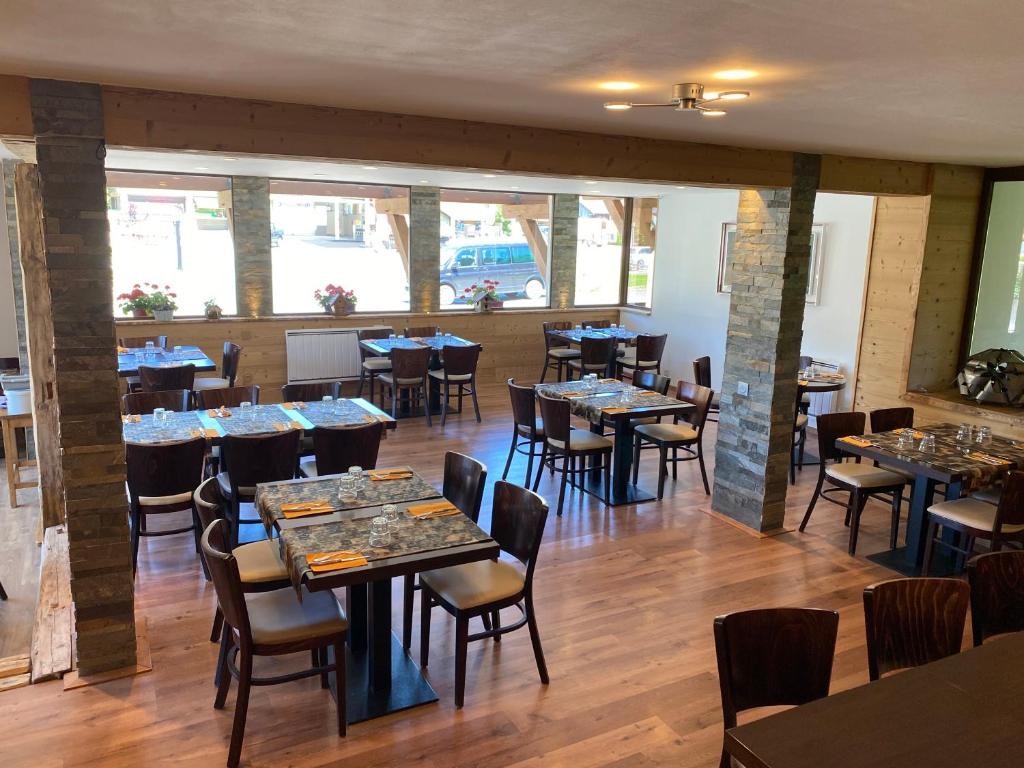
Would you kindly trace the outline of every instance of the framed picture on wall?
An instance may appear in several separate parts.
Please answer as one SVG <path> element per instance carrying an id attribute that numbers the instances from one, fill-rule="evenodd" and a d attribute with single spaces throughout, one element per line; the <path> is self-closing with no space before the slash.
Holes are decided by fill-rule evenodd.
<path id="1" fill-rule="evenodd" d="M 819 300 L 823 268 L 825 224 L 813 224 L 812 229 L 811 255 L 809 276 L 806 303 L 817 304 Z M 736 241 L 736 223 L 727 222 L 722 225 L 722 236 L 721 240 L 717 288 L 718 293 L 731 293 L 731 278 L 732 262 Z"/>

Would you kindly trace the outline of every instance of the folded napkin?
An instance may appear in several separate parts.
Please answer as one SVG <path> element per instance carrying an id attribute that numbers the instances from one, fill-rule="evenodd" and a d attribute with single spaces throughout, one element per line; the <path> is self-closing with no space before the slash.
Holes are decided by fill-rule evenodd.
<path id="1" fill-rule="evenodd" d="M 296 421 L 292 420 L 286 424 L 282 423 L 274 423 L 274 427 L 276 431 L 281 432 L 292 430 L 301 430 L 303 426 Z"/>
<path id="2" fill-rule="evenodd" d="M 809 383 L 808 380 L 798 380 L 798 385 L 801 386 L 808 386 Z"/>
<path id="3" fill-rule="evenodd" d="M 561 397 L 565 398 L 586 397 L 592 394 L 587 392 L 581 391 L 564 391 L 559 393 Z"/>
<path id="4" fill-rule="evenodd" d="M 924 433 L 917 430 L 905 428 L 894 430 L 895 434 L 900 434 L 910 432 L 915 439 L 921 439 L 925 436 Z"/>
<path id="5" fill-rule="evenodd" d="M 839 442 L 846 443 L 858 447 L 868 447 L 872 445 L 872 441 L 850 436 L 839 438 Z"/>
<path id="6" fill-rule="evenodd" d="M 974 459 L 991 465 L 1000 466 L 1011 464 L 1014 462 L 982 452 L 972 450 L 967 456 Z"/>
<path id="7" fill-rule="evenodd" d="M 305 402 L 301 401 L 296 401 L 284 404 L 286 408 L 291 409 L 301 409 L 306 408 Z"/>
<path id="8" fill-rule="evenodd" d="M 610 378 L 603 378 L 598 380 L 600 384 L 601 383 L 621 383 L 618 379 Z"/>
<path id="9" fill-rule="evenodd" d="M 135 414 L 133 415 L 128 415 L 122 416 L 123 423 L 141 423 L 141 415 Z"/>
<path id="10" fill-rule="evenodd" d="M 226 408 L 222 407 L 221 408 L 211 409 L 207 409 L 207 415 L 214 418 L 218 417 L 225 418 L 231 416 L 231 411 Z"/>
<path id="11" fill-rule="evenodd" d="M 363 414 L 363 420 L 369 423 L 373 423 L 378 422 L 385 423 L 389 421 L 389 417 L 383 415 Z"/>
<path id="12" fill-rule="evenodd" d="M 661 394 L 657 392 L 649 390 L 644 390 L 637 393 L 636 392 L 637 396 L 658 396 Z"/>
<path id="13" fill-rule="evenodd" d="M 122 346 L 118 346 L 116 351 L 120 354 L 127 353 L 129 352 L 128 348 Z"/>
<path id="14" fill-rule="evenodd" d="M 631 409 L 619 406 L 609 406 L 601 409 L 602 413 L 609 414 L 613 414 L 624 413 Z"/>
<path id="15" fill-rule="evenodd" d="M 369 565 L 368 561 L 361 553 L 349 550 L 331 552 L 311 553 L 306 555 L 306 561 L 313 573 L 319 573 L 358 567 Z"/>
<path id="16" fill-rule="evenodd" d="M 197 437 L 204 437 L 210 439 L 219 438 L 220 434 L 217 430 L 210 428 L 200 429 L 196 428 L 189 431 L 190 437 L 196 438 Z"/>
<path id="17" fill-rule="evenodd" d="M 315 501 L 286 503 L 281 505 L 281 511 L 286 519 L 291 519 L 329 513 L 335 511 L 335 509 L 328 500 L 316 500 Z"/>
<path id="18" fill-rule="evenodd" d="M 404 479 L 408 479 L 413 477 L 413 471 L 409 469 L 394 468 L 392 469 L 368 470 L 367 475 L 373 481 L 384 481 Z"/>
<path id="19" fill-rule="evenodd" d="M 438 517 L 461 514 L 460 510 L 448 500 L 443 500 L 436 502 L 432 502 L 408 506 L 408 511 L 410 515 L 417 518 Z"/>

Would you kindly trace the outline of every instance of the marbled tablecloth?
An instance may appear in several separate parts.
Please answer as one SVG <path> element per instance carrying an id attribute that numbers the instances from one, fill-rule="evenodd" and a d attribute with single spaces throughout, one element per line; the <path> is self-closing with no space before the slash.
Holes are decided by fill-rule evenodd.
<path id="1" fill-rule="evenodd" d="M 576 381 L 536 385 L 536 391 L 548 397 L 561 397 L 565 393 L 585 392 L 592 393 L 582 397 L 574 396 L 568 398 L 572 414 L 596 424 L 601 423 L 605 416 L 603 409 L 611 407 L 624 407 L 638 418 L 642 417 L 647 409 L 662 407 L 686 408 L 687 404 L 676 399 L 641 389 L 617 380 L 598 379 L 596 383 L 589 385 L 582 381 Z"/>
<path id="2" fill-rule="evenodd" d="M 140 422 L 129 421 L 122 424 L 123 438 L 125 442 L 145 444 L 154 444 L 189 440 L 202 435 L 203 425 L 195 412 L 190 411 L 181 413 L 175 412 L 166 412 L 166 420 L 156 420 L 152 414 L 140 415 Z"/>

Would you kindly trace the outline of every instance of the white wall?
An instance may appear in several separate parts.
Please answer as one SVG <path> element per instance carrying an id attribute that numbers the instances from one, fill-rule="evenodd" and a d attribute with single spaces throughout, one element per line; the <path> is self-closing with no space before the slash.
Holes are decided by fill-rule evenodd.
<path id="1" fill-rule="evenodd" d="M 18 342 L 15 318 L 13 280 L 8 237 L 8 231 L 5 210 L 2 199 L 0 194 L 0 357 L 18 357 Z M 0 167 L 0 192 L 3 188 L 2 167 Z"/>
<path id="2" fill-rule="evenodd" d="M 690 189 L 661 198 L 659 214 L 652 313 L 647 316 L 625 310 L 623 320 L 628 327 L 653 333 L 668 332 L 669 338 L 662 371 L 674 379 L 693 380 L 692 359 L 706 354 L 712 358 L 712 387 L 720 389 L 728 319 L 729 295 L 717 293 L 718 264 L 723 223 L 735 222 L 739 196 L 738 190 Z M 823 275 L 818 305 L 806 305 L 802 352 L 823 361 L 838 363 L 848 375 L 854 371 L 873 216 L 874 199 L 868 196 L 821 194 L 817 195 L 814 223 L 825 224 Z M 850 408 L 851 389 L 843 390 L 836 408 Z"/>

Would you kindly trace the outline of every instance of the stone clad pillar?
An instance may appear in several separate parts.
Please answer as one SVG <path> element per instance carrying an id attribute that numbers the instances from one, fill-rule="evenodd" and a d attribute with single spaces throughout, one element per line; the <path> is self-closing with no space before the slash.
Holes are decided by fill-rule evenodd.
<path id="1" fill-rule="evenodd" d="M 236 176 L 231 178 L 231 222 L 234 242 L 237 312 L 242 317 L 267 317 L 273 314 L 271 223 L 269 192 L 269 178 Z"/>
<path id="2" fill-rule="evenodd" d="M 554 194 L 551 228 L 550 286 L 548 293 L 551 307 L 555 309 L 565 309 L 573 307 L 575 302 L 575 283 L 578 221 L 579 217 L 579 195 Z"/>
<path id="3" fill-rule="evenodd" d="M 796 401 L 797 376 L 809 266 L 813 213 L 821 163 L 820 156 L 795 154 L 791 189 L 742 190 L 739 205 L 736 243 L 731 278 L 731 295 L 715 465 L 713 509 L 763 533 L 778 530 L 783 526 Z M 737 394 L 742 382 L 750 388 L 747 395 Z"/>
<path id="4" fill-rule="evenodd" d="M 409 223 L 410 235 L 410 313 L 431 313 L 439 311 L 440 251 L 440 188 L 415 186 L 410 188 L 410 219 Z"/>
<path id="5" fill-rule="evenodd" d="M 37 158 L 46 277 L 52 305 L 54 366 L 64 498 L 77 638 L 78 666 L 82 676 L 136 664 L 133 578 L 130 554 L 124 459 L 120 417 L 111 266 L 104 161 L 104 125 L 100 88 L 95 85 L 32 79 L 30 93 Z M 26 295 L 26 307 L 31 322 L 33 294 Z"/>

